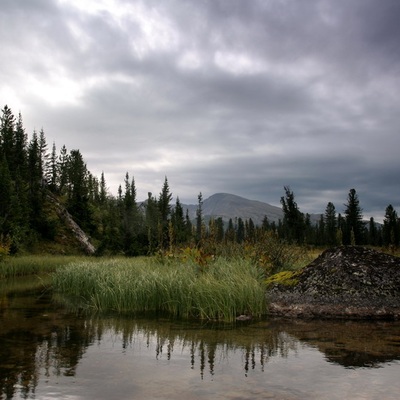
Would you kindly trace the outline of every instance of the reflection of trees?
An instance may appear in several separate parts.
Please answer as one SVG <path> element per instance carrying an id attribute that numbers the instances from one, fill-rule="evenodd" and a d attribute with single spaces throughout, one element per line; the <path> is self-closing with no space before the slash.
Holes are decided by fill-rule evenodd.
<path id="1" fill-rule="evenodd" d="M 0 397 L 13 398 L 17 387 L 21 394 L 25 398 L 34 393 L 42 369 L 45 376 L 56 375 L 74 375 L 76 366 L 84 351 L 91 343 L 93 334 L 85 328 L 85 321 L 51 304 L 51 293 L 44 288 L 42 284 L 38 285 L 34 282 L 27 282 L 21 279 L 21 285 L 14 283 L 10 286 L 11 291 L 6 292 L 1 287 L 2 297 L 8 300 L 2 302 L 0 330 Z"/>
<path id="2" fill-rule="evenodd" d="M 329 362 L 339 364 L 347 368 L 364 367 L 378 367 L 382 364 L 395 360 L 400 360 L 400 322 L 386 321 L 342 321 L 326 320 L 304 321 L 298 320 L 289 322 L 285 321 L 277 324 L 291 335 L 302 342 L 307 343 L 317 348 L 323 354 Z"/>
<path id="3" fill-rule="evenodd" d="M 289 335 L 275 328 L 264 321 L 260 326 L 253 323 L 202 325 L 197 321 L 193 322 L 185 321 L 175 321 L 167 319 L 134 319 L 118 317 L 105 319 L 100 317 L 96 320 L 92 319 L 91 323 L 95 324 L 99 333 L 104 334 L 110 331 L 122 337 L 122 349 L 130 348 L 134 343 L 144 341 L 149 348 L 154 342 L 154 355 L 158 359 L 164 356 L 169 360 L 173 357 L 173 353 L 176 348 L 180 351 L 186 351 L 190 355 L 190 369 L 198 368 L 202 379 L 207 370 L 212 377 L 215 373 L 215 365 L 222 359 L 228 359 L 235 353 L 241 354 L 243 369 L 246 375 L 257 367 L 263 370 L 265 365 L 271 357 L 287 357 L 289 353 L 297 351 L 298 342 Z"/>
<path id="4" fill-rule="evenodd" d="M 400 322 L 387 323 L 383 322 L 295 321 L 273 320 L 245 322 L 236 324 L 201 325 L 198 321 L 175 321 L 160 317 L 150 319 L 90 316 L 68 311 L 52 302 L 50 292 L 44 292 L 41 286 L 28 290 L 26 285 L 20 291 L 14 286 L 11 292 L 0 292 L 1 305 L 0 322 L 0 397 L 13 398 L 17 387 L 23 397 L 33 394 L 41 376 L 74 376 L 79 362 L 89 346 L 110 334 L 118 336 L 122 352 L 126 351 L 136 343 L 145 344 L 157 359 L 173 360 L 174 352 L 187 352 L 189 359 L 187 368 L 198 369 L 202 379 L 207 372 L 211 376 L 216 374 L 218 363 L 240 354 L 243 372 L 246 376 L 253 370 L 263 370 L 270 359 L 276 357 L 284 357 L 297 352 L 301 343 L 314 347 L 324 354 L 327 360 L 348 367 L 366 367 L 377 366 L 382 362 L 400 359 Z"/>

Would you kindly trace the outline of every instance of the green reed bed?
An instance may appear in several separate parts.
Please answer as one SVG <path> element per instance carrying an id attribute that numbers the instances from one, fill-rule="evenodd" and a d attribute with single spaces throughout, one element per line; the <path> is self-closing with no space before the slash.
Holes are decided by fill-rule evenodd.
<path id="1" fill-rule="evenodd" d="M 10 256 L 4 259 L 0 263 L 0 279 L 20 276 L 35 275 L 45 273 L 55 272 L 60 266 L 64 266 L 70 263 L 85 258 L 81 257 L 81 258 L 73 256 L 39 255 L 24 255 L 22 256 Z"/>
<path id="2" fill-rule="evenodd" d="M 115 311 L 121 313 L 167 312 L 177 317 L 191 317 L 211 319 L 234 320 L 237 315 L 244 313 L 259 316 L 266 312 L 265 291 L 262 272 L 250 263 L 242 260 L 232 261 L 218 260 L 201 270 L 196 265 L 177 262 L 161 264 L 150 258 L 141 258 L 125 260 L 100 260 L 96 263 L 78 262 L 58 270 L 54 276 L 54 288 L 65 296 L 79 298 L 84 305 L 100 311 Z"/>

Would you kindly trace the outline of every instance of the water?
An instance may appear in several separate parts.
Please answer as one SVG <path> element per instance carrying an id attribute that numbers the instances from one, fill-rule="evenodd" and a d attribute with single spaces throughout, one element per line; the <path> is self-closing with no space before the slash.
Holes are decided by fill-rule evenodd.
<path id="1" fill-rule="evenodd" d="M 7 399 L 215 399 L 399 399 L 400 388 L 400 322 L 290 321 L 267 319 L 231 325 L 221 325 L 196 321 L 174 321 L 167 318 L 143 318 L 90 315 L 68 310 L 55 301 L 50 291 L 44 289 L 42 281 L 32 278 L 9 282 L 0 289 L 0 399 Z"/>

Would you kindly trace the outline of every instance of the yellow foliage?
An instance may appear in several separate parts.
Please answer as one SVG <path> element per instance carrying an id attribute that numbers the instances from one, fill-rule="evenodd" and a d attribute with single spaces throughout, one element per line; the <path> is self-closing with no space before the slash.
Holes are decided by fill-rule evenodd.
<path id="1" fill-rule="evenodd" d="M 276 285 L 293 286 L 297 285 L 298 281 L 297 277 L 299 276 L 300 272 L 301 271 L 283 271 L 278 273 L 271 276 L 265 280 L 265 282 L 268 287 Z"/>

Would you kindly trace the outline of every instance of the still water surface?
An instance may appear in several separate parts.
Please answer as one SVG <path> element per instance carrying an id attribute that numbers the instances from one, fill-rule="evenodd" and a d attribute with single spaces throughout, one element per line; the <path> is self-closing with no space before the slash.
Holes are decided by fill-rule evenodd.
<path id="1" fill-rule="evenodd" d="M 0 399 L 7 399 L 204 399 L 400 399 L 400 322 L 290 321 L 267 319 L 231 325 L 169 320 L 165 318 L 141 318 L 89 315 L 69 310 L 55 301 L 52 295 L 37 278 L 30 278 L 0 284 Z"/>

